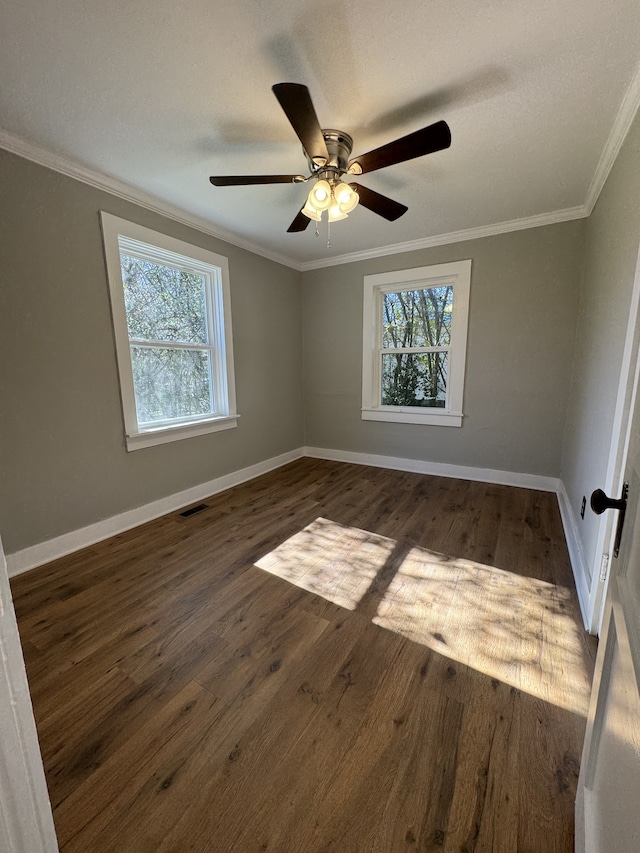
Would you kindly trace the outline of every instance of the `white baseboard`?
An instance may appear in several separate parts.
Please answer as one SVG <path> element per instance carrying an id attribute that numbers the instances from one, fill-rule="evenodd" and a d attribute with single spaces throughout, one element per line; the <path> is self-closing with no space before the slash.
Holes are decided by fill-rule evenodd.
<path id="1" fill-rule="evenodd" d="M 557 495 L 571 564 L 582 616 L 585 628 L 589 631 L 589 609 L 588 566 L 581 540 L 577 529 L 575 517 L 571 507 L 564 483 L 560 480 Z"/>
<path id="2" fill-rule="evenodd" d="M 8 572 L 11 577 L 120 533 L 252 479 L 305 456 L 309 457 L 432 475 L 519 487 L 556 493 L 558 499 L 565 535 L 583 618 L 587 612 L 588 594 L 586 562 L 565 488 L 560 479 L 552 477 L 395 457 L 305 446 L 131 510 L 14 553 L 7 555 Z"/>
<path id="3" fill-rule="evenodd" d="M 560 482 L 557 478 L 528 474 L 434 462 L 322 448 L 304 447 L 304 455 L 310 457 L 351 463 L 431 475 L 513 486 L 542 491 L 558 492 Z"/>
<path id="4" fill-rule="evenodd" d="M 304 455 L 302 447 L 294 450 L 155 501 L 27 548 L 6 556 L 9 578 L 142 524 L 271 471 L 300 458 Z"/>

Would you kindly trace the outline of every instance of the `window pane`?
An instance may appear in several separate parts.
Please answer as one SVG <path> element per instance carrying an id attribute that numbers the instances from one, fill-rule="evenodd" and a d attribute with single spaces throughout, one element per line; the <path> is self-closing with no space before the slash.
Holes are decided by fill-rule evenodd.
<path id="1" fill-rule="evenodd" d="M 448 352 L 433 352 L 417 354 L 382 354 L 382 405 L 444 408 L 446 401 L 446 392 L 448 357 Z"/>
<path id="2" fill-rule="evenodd" d="M 453 297 L 453 286 L 447 286 L 405 291 L 384 294 L 383 313 L 383 348 L 394 348 L 436 346 L 449 346 Z"/>
<path id="3" fill-rule="evenodd" d="M 121 254 L 121 261 L 128 331 L 130 339 L 196 343 L 207 343 L 204 279 L 201 275 L 185 272 L 175 268 Z"/>
<path id="4" fill-rule="evenodd" d="M 187 350 L 132 346 L 131 353 L 138 422 L 143 423 L 208 414 L 213 412 L 210 381 L 210 353 L 205 350 Z"/>

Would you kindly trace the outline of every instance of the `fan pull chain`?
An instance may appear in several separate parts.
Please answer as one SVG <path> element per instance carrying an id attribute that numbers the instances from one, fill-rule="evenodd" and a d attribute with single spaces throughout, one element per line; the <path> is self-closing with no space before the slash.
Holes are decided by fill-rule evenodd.
<path id="1" fill-rule="evenodd" d="M 330 249 L 331 243 L 331 224 L 330 220 L 328 220 L 327 225 L 328 226 L 327 233 L 327 242 L 326 247 Z"/>

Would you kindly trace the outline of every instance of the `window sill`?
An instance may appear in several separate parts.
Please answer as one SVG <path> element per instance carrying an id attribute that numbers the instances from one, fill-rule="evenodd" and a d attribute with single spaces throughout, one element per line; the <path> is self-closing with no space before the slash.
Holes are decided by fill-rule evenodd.
<path id="1" fill-rule="evenodd" d="M 377 408 L 362 408 L 361 413 L 362 420 L 430 425 L 462 427 L 462 413 L 447 412 L 443 410 L 417 411 L 413 409 L 396 409 L 379 407 Z"/>
<path id="2" fill-rule="evenodd" d="M 239 415 L 231 415 L 216 418 L 211 420 L 194 422 L 190 424 L 181 424 L 169 427 L 165 426 L 155 429 L 151 429 L 126 435 L 126 450 L 131 451 L 148 447 L 233 428 L 237 427 Z"/>

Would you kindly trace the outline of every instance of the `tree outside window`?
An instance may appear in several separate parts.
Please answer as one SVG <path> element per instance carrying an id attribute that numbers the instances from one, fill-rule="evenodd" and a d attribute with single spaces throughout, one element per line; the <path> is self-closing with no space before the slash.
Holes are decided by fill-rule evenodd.
<path id="1" fill-rule="evenodd" d="M 211 357 L 204 276 L 122 253 L 121 264 L 138 421 L 141 425 L 212 414 L 215 410 L 211 377 Z"/>
<path id="2" fill-rule="evenodd" d="M 451 325 L 453 298 L 453 286 L 446 286 L 385 293 L 383 299 L 382 384 L 381 405 L 429 407 L 443 408 L 446 404 L 448 352 L 451 339 Z"/>

